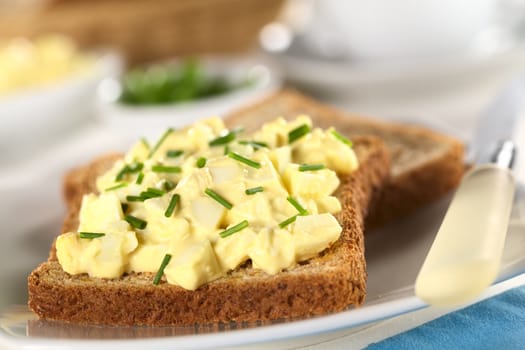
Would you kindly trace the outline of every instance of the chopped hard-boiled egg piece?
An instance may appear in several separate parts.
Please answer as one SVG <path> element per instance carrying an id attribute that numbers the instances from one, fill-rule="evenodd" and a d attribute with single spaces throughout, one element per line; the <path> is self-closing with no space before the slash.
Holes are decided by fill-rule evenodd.
<path id="1" fill-rule="evenodd" d="M 188 290 L 194 290 L 203 284 L 214 280 L 218 278 L 222 275 L 222 270 L 216 258 L 215 253 L 209 241 L 205 240 L 203 241 L 189 244 L 183 247 L 178 247 L 171 260 L 164 272 L 169 283 L 176 284 Z"/>
<path id="2" fill-rule="evenodd" d="M 311 171 L 301 171 L 299 164 L 288 164 L 283 175 L 283 179 L 290 193 L 294 195 L 298 195 L 307 198 L 319 198 L 331 195 L 336 190 L 340 183 L 340 181 L 335 172 L 327 168 Z"/>
<path id="3" fill-rule="evenodd" d="M 318 246 L 328 246 L 339 238 L 342 229 L 338 222 L 332 215 L 326 213 L 324 214 L 310 215 L 297 217 L 293 228 L 293 243 L 297 260 L 300 261 L 308 259 L 318 254 L 319 253 Z"/>
<path id="4" fill-rule="evenodd" d="M 275 274 L 286 268 L 292 267 L 295 263 L 295 251 L 293 242 L 293 238 L 290 232 L 286 230 L 277 228 L 273 229 L 265 228 L 258 232 L 257 237 L 253 242 L 248 251 L 249 256 L 252 260 L 253 267 L 260 269 L 269 274 Z"/>
<path id="5" fill-rule="evenodd" d="M 64 270 L 71 274 L 87 273 L 91 276 L 101 278 L 114 278 L 120 276 L 124 273 L 129 260 L 129 255 L 138 245 L 137 239 L 134 232 L 127 232 L 116 234 L 107 234 L 102 237 L 90 239 L 81 239 L 79 233 L 74 232 L 70 232 L 60 235 L 57 239 L 56 243 L 57 255 L 58 260 Z"/>
<path id="6" fill-rule="evenodd" d="M 233 270 L 248 259 L 248 252 L 253 242 L 257 237 L 257 235 L 252 229 L 245 229 L 241 231 L 221 239 L 217 239 L 214 245 L 214 249 L 217 258 L 221 266 L 226 270 Z"/>
<path id="7" fill-rule="evenodd" d="M 130 226 L 123 218 L 121 203 L 116 195 L 112 193 L 106 193 L 98 196 L 92 194 L 86 195 L 83 197 L 81 209 L 79 215 L 79 224 L 78 231 L 82 232 L 124 233 L 130 230 Z"/>

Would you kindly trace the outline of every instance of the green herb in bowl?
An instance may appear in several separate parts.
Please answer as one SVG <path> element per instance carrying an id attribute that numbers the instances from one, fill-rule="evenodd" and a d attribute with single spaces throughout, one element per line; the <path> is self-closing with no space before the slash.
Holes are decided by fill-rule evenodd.
<path id="1" fill-rule="evenodd" d="M 189 101 L 221 95 L 249 84 L 249 80 L 242 81 L 238 83 L 233 83 L 221 77 L 207 75 L 196 59 L 187 59 L 183 63 L 178 65 L 174 64 L 154 65 L 144 69 L 134 69 L 125 74 L 122 80 L 122 92 L 119 98 L 120 103 L 132 105 L 145 105 L 168 104 Z"/>

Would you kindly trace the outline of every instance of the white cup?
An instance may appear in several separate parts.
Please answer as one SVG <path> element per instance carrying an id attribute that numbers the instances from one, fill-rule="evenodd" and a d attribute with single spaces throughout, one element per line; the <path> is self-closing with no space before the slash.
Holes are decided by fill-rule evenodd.
<path id="1" fill-rule="evenodd" d="M 493 21 L 498 0 L 319 0 L 314 3 L 315 14 L 310 33 L 313 41 L 331 40 L 338 43 L 338 49 L 345 52 L 354 59 L 371 61 L 386 60 L 414 60 L 424 58 L 455 55 L 467 49 L 477 35 L 490 26 Z"/>

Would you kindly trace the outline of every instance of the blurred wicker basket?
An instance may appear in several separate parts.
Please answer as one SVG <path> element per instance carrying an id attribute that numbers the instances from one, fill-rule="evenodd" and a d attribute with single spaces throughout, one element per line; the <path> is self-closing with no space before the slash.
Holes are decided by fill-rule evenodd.
<path id="1" fill-rule="evenodd" d="M 130 63 L 142 62 L 177 55 L 238 52 L 254 47 L 259 29 L 277 16 L 284 0 L 48 0 L 33 7 L 31 11 L 0 11 L 0 39 L 21 35 L 31 37 L 45 33 L 63 33 L 75 39 L 81 47 L 112 47 L 123 51 Z"/>

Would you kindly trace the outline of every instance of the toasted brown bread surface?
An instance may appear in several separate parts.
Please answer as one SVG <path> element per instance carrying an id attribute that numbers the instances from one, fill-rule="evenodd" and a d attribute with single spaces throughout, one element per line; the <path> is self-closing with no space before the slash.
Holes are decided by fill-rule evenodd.
<path id="1" fill-rule="evenodd" d="M 274 275 L 270 275 L 247 266 L 239 268 L 228 275 L 192 291 L 162 281 L 160 285 L 153 285 L 153 273 L 132 273 L 116 279 L 91 278 L 84 274 L 72 276 L 63 271 L 56 258 L 53 248 L 49 259 L 34 270 L 29 277 L 29 306 L 40 318 L 88 324 L 137 325 L 166 325 L 205 324 L 234 321 L 247 322 L 292 318 L 301 318 L 344 310 L 352 305 L 358 306 L 363 302 L 366 294 L 366 265 L 364 256 L 363 223 L 372 195 L 377 192 L 388 176 L 389 162 L 388 153 L 382 141 L 373 137 L 361 137 L 354 140 L 354 147 L 360 163 L 359 170 L 344 178 L 336 194 L 342 202 L 343 210 L 337 217 L 343 228 L 340 239 L 317 257 Z M 66 178 L 64 192 L 70 211 L 64 223 L 64 230 L 76 229 L 78 212 L 82 194 L 95 191 L 94 181 L 96 176 L 107 170 L 117 156 L 110 155 L 69 173 Z"/>
<path id="2" fill-rule="evenodd" d="M 248 130 L 254 130 L 262 124 L 279 116 L 289 119 L 295 118 L 299 113 L 310 116 L 314 124 L 323 128 L 333 126 L 340 132 L 351 138 L 364 135 L 374 135 L 379 137 L 387 144 L 391 158 L 390 178 L 370 207 L 370 212 L 367 218 L 367 226 L 375 226 L 410 213 L 424 205 L 443 196 L 458 185 L 465 169 L 463 144 L 459 140 L 423 127 L 375 120 L 342 112 L 290 90 L 277 93 L 257 103 L 235 112 L 226 117 L 227 125 L 242 125 Z"/>

